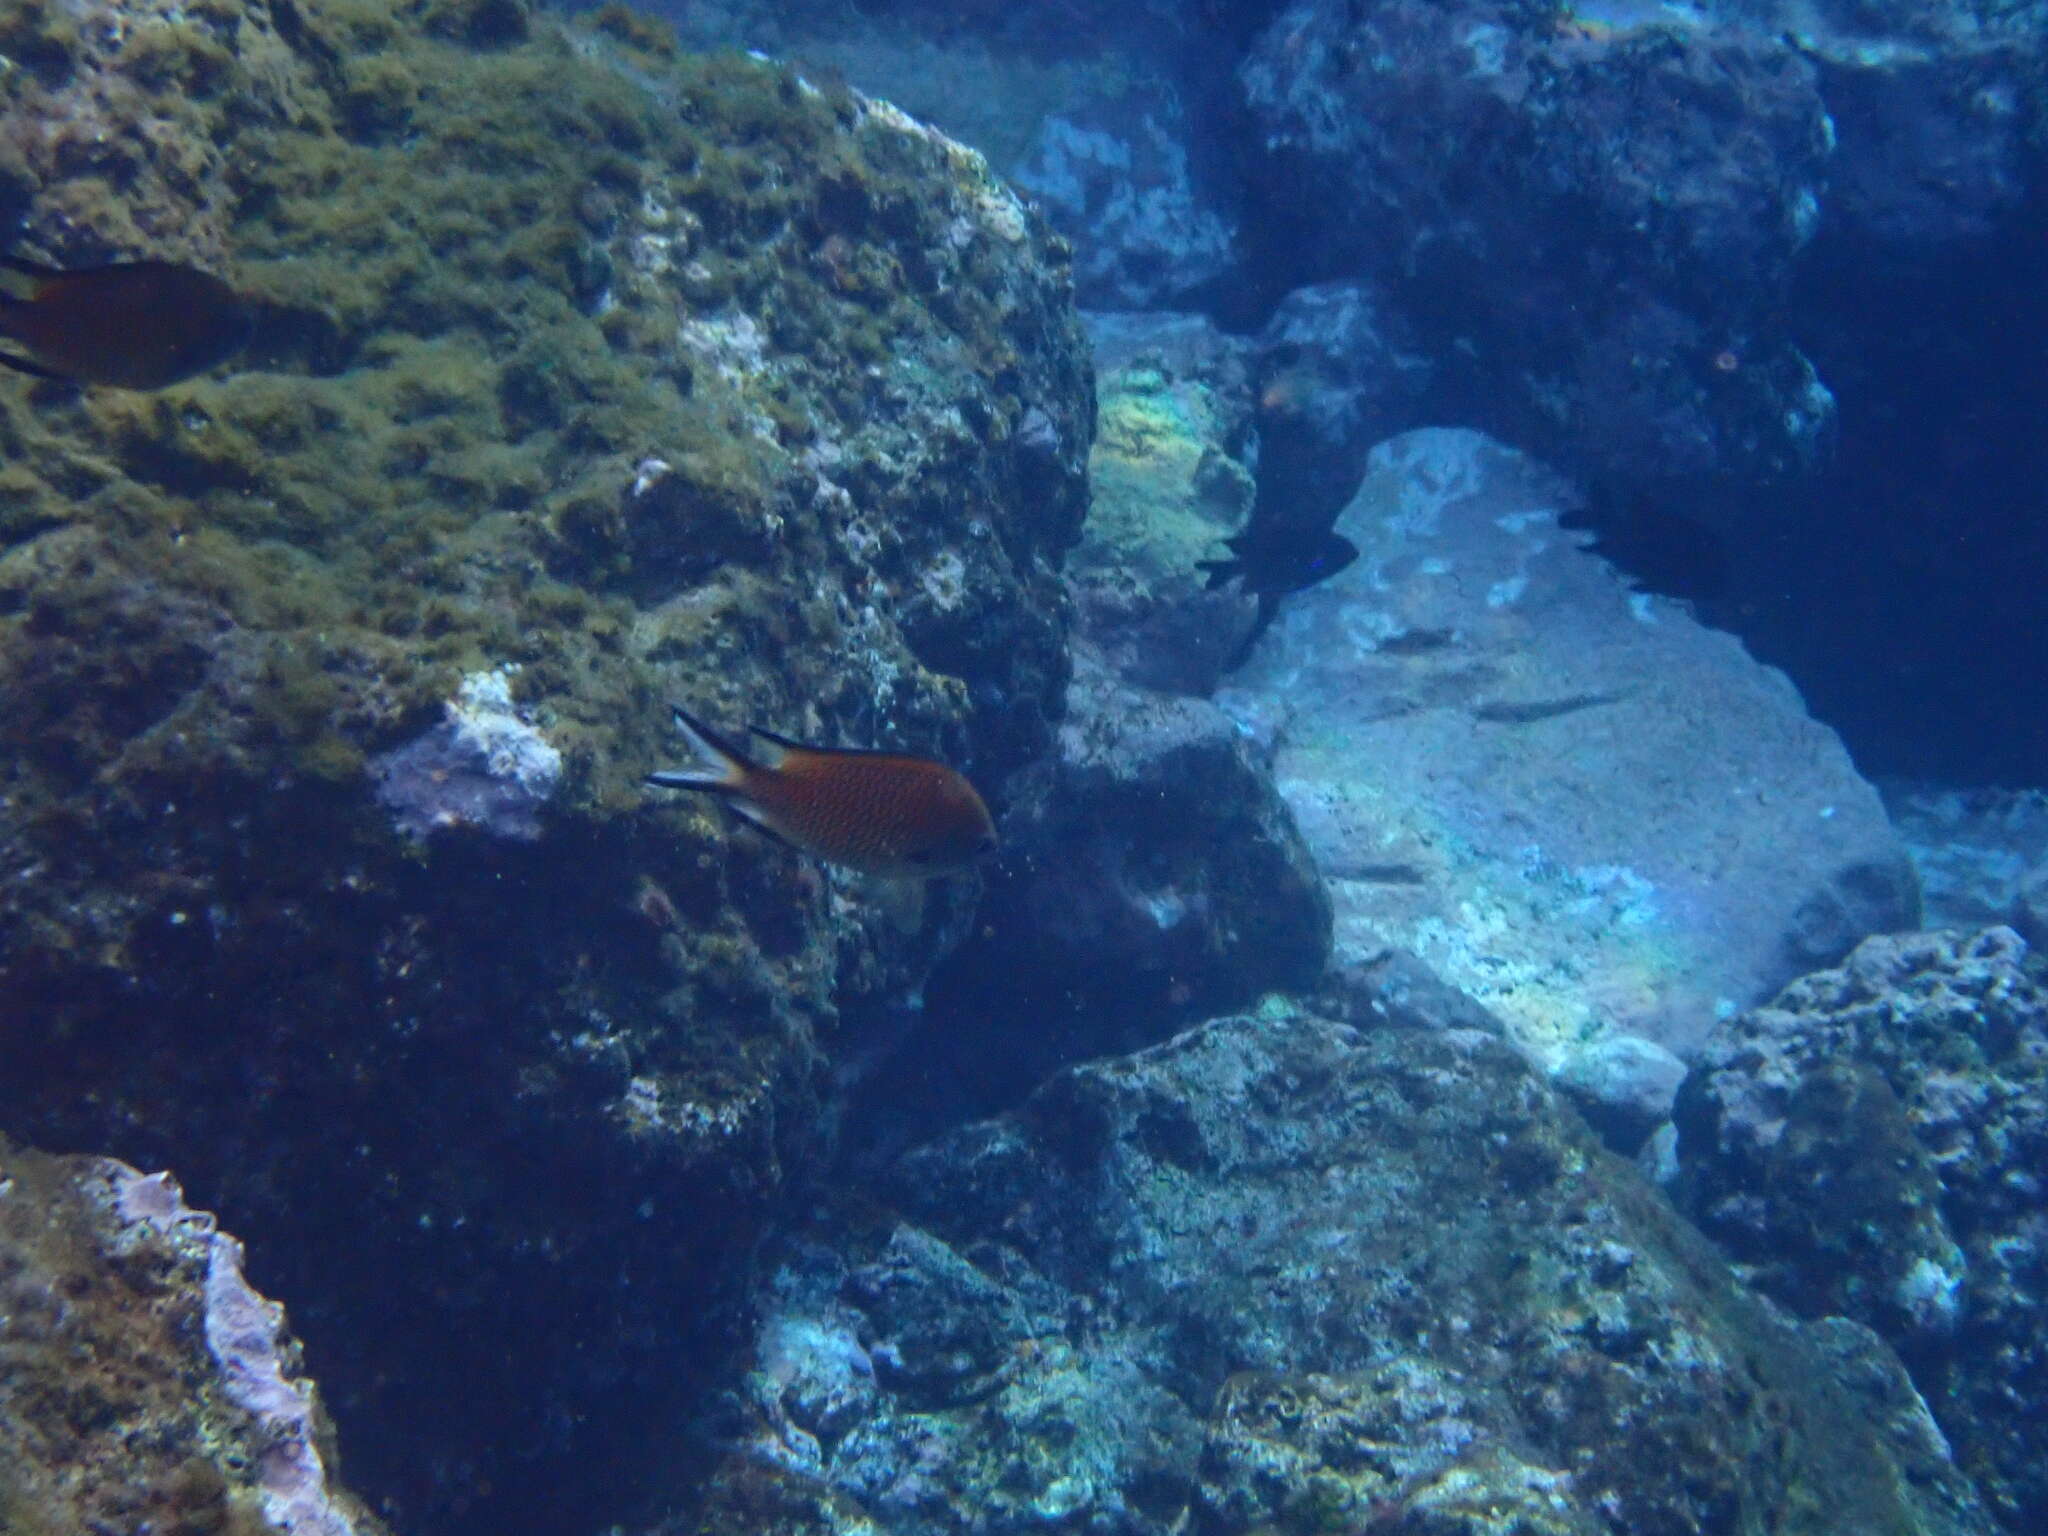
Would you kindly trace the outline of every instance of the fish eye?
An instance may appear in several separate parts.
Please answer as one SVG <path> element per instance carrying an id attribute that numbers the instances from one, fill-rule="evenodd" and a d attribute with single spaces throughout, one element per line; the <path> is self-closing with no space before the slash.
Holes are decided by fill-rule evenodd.
<path id="1" fill-rule="evenodd" d="M 999 846 L 998 838 L 993 834 L 984 834 L 977 843 L 975 851 L 977 856 L 985 856 L 996 852 Z"/>

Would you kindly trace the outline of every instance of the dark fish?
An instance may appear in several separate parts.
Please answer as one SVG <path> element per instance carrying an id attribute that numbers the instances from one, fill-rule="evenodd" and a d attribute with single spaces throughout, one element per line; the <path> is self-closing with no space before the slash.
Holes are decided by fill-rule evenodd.
<path id="1" fill-rule="evenodd" d="M 1206 575 L 1205 590 L 1217 590 L 1235 579 L 1243 592 L 1256 595 L 1259 607 L 1252 626 L 1223 665 L 1223 673 L 1235 671 L 1248 657 L 1255 644 L 1275 620 L 1282 596 L 1303 590 L 1338 573 L 1355 561 L 1359 552 L 1350 541 L 1328 530 L 1316 532 L 1295 528 L 1248 529 L 1224 541 L 1233 554 L 1229 559 L 1197 562 Z"/>
<path id="2" fill-rule="evenodd" d="M 1684 601 L 1709 602 L 1728 593 L 1735 572 L 1727 540 L 1712 528 L 1641 492 L 1594 489 L 1584 507 L 1564 515 L 1559 522 L 1568 529 L 1593 533 L 1588 547 L 1620 570 L 1633 588 Z"/>
<path id="3" fill-rule="evenodd" d="M 1206 590 L 1215 590 L 1236 579 L 1244 592 L 1265 596 L 1297 592 L 1339 573 L 1356 560 L 1359 551 L 1346 538 L 1329 531 L 1312 532 L 1298 529 L 1248 529 L 1224 541 L 1232 553 L 1232 558 L 1197 562 L 1199 568 L 1207 574 Z"/>
<path id="4" fill-rule="evenodd" d="M 646 782 L 659 787 L 706 791 L 723 797 L 735 812 L 789 844 L 825 860 L 875 874 L 926 878 L 965 870 L 998 847 L 994 825 L 982 798 L 964 776 L 937 761 L 896 754 L 805 746 L 754 727 L 749 732 L 761 746 L 759 759 L 750 757 L 677 706 L 674 721 L 701 761 L 695 768 L 651 774 Z"/>
<path id="5" fill-rule="evenodd" d="M 216 276 L 179 264 L 150 260 L 63 272 L 9 257 L 0 257 L 0 267 L 29 279 L 26 297 L 0 293 L 0 337 L 24 347 L 28 357 L 0 351 L 0 365 L 35 376 L 134 389 L 156 389 L 184 380 L 226 361 L 248 343 L 254 327 L 254 308 L 246 298 Z"/>

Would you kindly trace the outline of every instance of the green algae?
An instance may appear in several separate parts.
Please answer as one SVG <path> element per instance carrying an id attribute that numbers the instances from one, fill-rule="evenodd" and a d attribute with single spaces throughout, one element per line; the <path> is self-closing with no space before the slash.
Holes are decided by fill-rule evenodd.
<path id="1" fill-rule="evenodd" d="M 492 513 L 530 511 L 558 535 L 544 550 L 556 575 L 601 578 L 621 560 L 599 533 L 633 455 L 656 449 L 726 525 L 762 522 L 774 492 L 743 419 L 757 412 L 784 446 L 809 442 L 818 429 L 800 388 L 773 382 L 742 401 L 727 382 L 692 368 L 684 388 L 645 347 L 672 328 L 645 294 L 609 309 L 601 326 L 574 306 L 572 277 L 580 252 L 595 241 L 589 198 L 612 204 L 654 193 L 648 150 L 698 233 L 702 300 L 756 302 L 775 342 L 871 364 L 889 355 L 917 304 L 889 281 L 901 265 L 847 236 L 851 264 L 884 275 L 855 281 L 779 261 L 762 243 L 785 237 L 823 179 L 835 204 L 879 221 L 913 219 L 923 191 L 839 144 L 847 105 L 746 60 L 692 61 L 667 83 L 690 134 L 658 131 L 655 99 L 556 40 L 504 56 L 402 41 L 356 24 L 350 61 L 341 126 L 375 120 L 367 136 L 294 125 L 245 133 L 238 159 L 250 169 L 237 245 L 243 278 L 282 305 L 316 305 L 333 325 L 349 367 L 327 379 L 252 371 L 152 397 L 93 395 L 80 404 L 90 435 L 129 481 L 164 492 L 150 523 L 234 537 L 153 541 L 122 550 L 139 579 L 198 583 L 241 623 L 273 604 L 278 564 L 254 551 L 279 543 L 320 557 L 292 572 L 304 606 L 344 648 L 374 649 L 374 640 L 468 629 L 472 644 L 441 647 L 461 663 L 519 646 L 521 597 L 506 585 L 481 593 L 477 568 L 531 540 L 529 529 L 489 527 Z M 423 669 L 403 682 L 400 712 L 420 710 L 452 684 L 450 672 Z M 164 52 L 189 44 L 179 67 L 151 65 L 150 81 L 187 82 L 203 40 L 163 34 Z M 436 131 L 400 156 L 381 149 L 391 122 L 432 119 Z M 573 472 L 604 452 L 619 455 L 615 484 L 600 490 Z M 433 28 L 468 37 L 467 7 L 434 7 Z M 499 621 L 461 620 L 459 595 L 508 610 Z M 310 681 L 280 675 L 281 690 L 303 695 Z M 715 540 L 729 558 L 745 541 Z"/>
<path id="2" fill-rule="evenodd" d="M 778 610 L 776 586 L 733 582 L 740 569 L 778 571 L 825 556 L 864 586 L 861 562 L 790 526 L 792 451 L 863 433 L 885 368 L 918 396 L 970 396 L 1017 367 L 1015 324 L 1044 325 L 1010 290 L 1002 239 L 960 240 L 959 211 L 934 194 L 934 169 L 986 200 L 973 168 L 888 123 L 867 126 L 852 94 L 749 59 L 684 59 L 661 34 L 611 11 L 588 33 L 504 33 L 502 7 L 414 6 L 424 37 L 382 6 L 337 0 L 301 9 L 291 47 L 325 85 L 281 77 L 274 49 L 223 56 L 235 10 L 211 4 L 149 19 L 118 61 L 140 88 L 171 97 L 189 136 L 235 164 L 234 273 L 265 300 L 268 323 L 245 369 L 144 396 L 23 383 L 1 391 L 0 591 L 74 651 L 11 650 L 9 737 L 26 761 L 69 765 L 10 785 L 30 823 L 43 795 L 74 790 L 87 764 L 160 757 L 89 700 L 181 692 L 180 725 L 222 767 L 286 744 L 286 769 L 336 786 L 397 731 L 431 717 L 465 672 L 506 660 L 527 665 L 525 688 L 587 770 L 574 779 L 584 815 L 638 808 L 637 776 L 660 749 L 640 667 L 652 662 L 706 677 L 731 669 L 720 625 L 842 649 L 845 615 L 810 600 L 773 625 L 727 604 L 672 601 L 705 580 Z M 143 214 L 91 176 L 44 192 L 120 243 Z M 900 701 L 908 716 L 957 717 L 965 691 L 899 654 L 886 665 L 925 696 Z M 229 685 L 197 688 L 191 660 L 224 635 L 267 637 Z M 626 495 L 642 461 L 659 458 L 662 488 L 650 515 Z M 14 42 L 62 19 L 38 8 L 14 17 Z M 94 632 L 118 621 L 125 649 L 88 657 Z M 982 419 L 1014 422 L 1024 405 L 1007 386 Z M 60 526 L 81 531 L 59 566 L 42 540 Z M 72 695 L 89 701 L 82 722 L 55 724 Z"/>
<path id="3" fill-rule="evenodd" d="M 1147 590 L 1196 581 L 1196 561 L 1216 554 L 1221 540 L 1239 530 L 1249 513 L 1255 490 L 1249 472 L 1223 448 L 1226 415 L 1201 382 L 1169 379 L 1153 368 L 1138 366 L 1107 376 L 1102 389 L 1098 435 L 1091 467 L 1095 498 L 1083 543 L 1076 553 L 1076 570 L 1134 581 Z"/>

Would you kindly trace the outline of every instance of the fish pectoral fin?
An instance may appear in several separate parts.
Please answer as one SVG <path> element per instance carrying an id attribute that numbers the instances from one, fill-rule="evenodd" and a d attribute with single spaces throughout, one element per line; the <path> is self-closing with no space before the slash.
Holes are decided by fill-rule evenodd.
<path id="1" fill-rule="evenodd" d="M 926 882 L 915 878 L 905 879 L 886 876 L 870 876 L 865 883 L 864 892 L 870 902 L 896 932 L 907 937 L 919 933 L 924 925 L 926 907 Z"/>
<path id="2" fill-rule="evenodd" d="M 52 381 L 65 382 L 67 376 L 9 353 L 0 352 L 0 365 L 27 375 Z"/>

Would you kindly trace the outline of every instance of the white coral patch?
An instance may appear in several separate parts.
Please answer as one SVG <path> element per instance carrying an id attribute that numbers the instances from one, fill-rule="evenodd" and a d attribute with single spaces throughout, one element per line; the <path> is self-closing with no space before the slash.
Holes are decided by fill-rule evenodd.
<path id="1" fill-rule="evenodd" d="M 502 669 L 472 673 L 462 680 L 457 699 L 446 707 L 457 745 L 478 754 L 493 779 L 516 785 L 536 802 L 550 798 L 561 777 L 562 759 L 558 750 L 516 712 L 510 694 L 508 673 Z"/>

